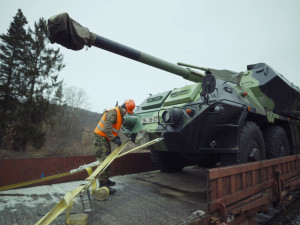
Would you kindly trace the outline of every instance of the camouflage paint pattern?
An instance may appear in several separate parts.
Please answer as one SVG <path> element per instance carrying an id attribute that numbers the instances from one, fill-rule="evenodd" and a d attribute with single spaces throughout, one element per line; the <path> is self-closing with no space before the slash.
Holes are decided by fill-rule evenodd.
<path id="1" fill-rule="evenodd" d="M 71 20 L 67 14 L 62 14 L 48 19 L 47 35 L 52 43 L 58 43 L 67 48 L 75 50 L 81 49 L 86 45 L 91 45 L 116 54 L 182 77 L 197 84 L 171 90 L 148 97 L 135 111 L 133 115 L 127 115 L 128 118 L 124 120 L 125 133 L 134 140 L 141 130 L 151 140 L 159 136 L 164 136 L 164 141 L 150 147 L 155 150 L 191 153 L 208 153 L 215 152 L 220 153 L 237 152 L 240 130 L 246 120 L 251 121 L 263 128 L 273 125 L 281 126 L 285 128 L 293 148 L 299 148 L 300 144 L 298 135 L 300 115 L 300 90 L 269 66 L 263 63 L 256 64 L 247 66 L 247 71 L 238 73 L 228 70 L 218 70 L 189 65 L 181 63 L 177 65 L 95 34 Z M 203 84 L 202 82 L 207 73 L 216 78 L 216 89 L 206 97 L 200 95 Z M 79 30 L 85 30 L 85 35 L 80 34 Z M 57 21 L 56 17 L 64 18 Z M 197 71 L 190 68 L 198 69 Z M 165 115 L 163 120 L 162 115 Z"/>
<path id="2" fill-rule="evenodd" d="M 107 156 L 111 153 L 111 147 L 110 142 L 107 138 L 94 134 L 94 151 L 96 158 L 100 163 L 104 161 Z M 108 180 L 110 173 L 109 167 L 107 167 L 105 171 L 103 171 L 101 175 L 98 178 L 99 183 L 100 185 L 106 183 Z"/>
<path id="3" fill-rule="evenodd" d="M 262 116 L 266 123 L 272 124 L 281 121 L 288 124 L 292 116 L 295 121 L 299 119 L 297 112 L 300 107 L 299 101 L 300 97 L 299 93 L 299 89 L 287 81 L 279 74 L 266 64 L 256 64 L 248 71 L 239 73 L 238 83 L 231 81 L 217 79 L 216 90 L 210 95 L 208 105 L 200 95 L 202 89 L 201 82 L 150 96 L 143 102 L 139 106 L 134 115 L 135 119 L 130 128 L 126 126 L 127 117 L 124 124 L 126 128 L 125 133 L 133 136 L 138 135 L 139 130 L 146 131 L 150 140 L 154 139 L 164 134 L 170 138 L 165 138 L 164 142 L 151 146 L 152 150 L 168 151 L 201 152 L 201 150 L 237 150 L 238 141 L 231 145 L 214 147 L 210 147 L 210 140 L 219 140 L 219 142 L 224 142 L 218 133 L 226 133 L 227 129 L 215 129 L 215 133 L 207 127 L 218 126 L 225 126 L 230 123 L 234 126 L 239 126 L 238 121 L 232 122 L 234 119 L 243 118 L 239 122 L 243 122 L 248 115 L 255 115 Z M 173 109 L 181 109 L 183 112 L 183 118 L 178 127 L 162 123 L 162 112 Z M 207 116 L 209 110 L 213 110 L 216 105 L 222 105 L 226 119 L 220 120 L 220 116 L 217 123 L 212 122 L 214 116 Z M 282 87 L 287 88 L 286 93 L 291 96 L 296 96 L 298 100 L 286 104 L 288 96 L 280 99 L 277 93 L 282 91 Z M 231 128 L 233 136 L 227 138 L 237 139 L 238 131 L 228 126 L 229 131 Z M 194 108 L 195 112 L 193 116 L 189 116 L 184 111 L 189 108 Z M 221 77 L 222 71 L 219 71 L 217 76 Z M 174 141 L 177 144 L 169 144 Z M 273 88 L 275 91 L 268 90 Z M 202 142 L 196 139 L 202 139 Z M 203 134 L 208 132 L 209 135 Z M 182 149 L 177 148 L 179 145 Z M 204 139 L 207 139 L 206 144 Z M 268 68 L 266 73 L 264 72 Z"/>

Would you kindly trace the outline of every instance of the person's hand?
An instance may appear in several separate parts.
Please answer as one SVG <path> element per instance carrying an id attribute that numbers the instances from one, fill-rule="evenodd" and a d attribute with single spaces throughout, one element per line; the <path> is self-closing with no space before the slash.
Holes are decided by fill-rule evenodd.
<path id="1" fill-rule="evenodd" d="M 123 143 L 122 142 L 119 136 L 118 136 L 111 141 L 113 142 L 119 146 Z"/>

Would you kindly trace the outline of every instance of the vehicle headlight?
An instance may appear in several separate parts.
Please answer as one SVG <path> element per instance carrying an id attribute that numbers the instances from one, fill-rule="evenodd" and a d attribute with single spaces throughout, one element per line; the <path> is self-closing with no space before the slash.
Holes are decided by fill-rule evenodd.
<path id="1" fill-rule="evenodd" d="M 171 121 L 171 115 L 169 111 L 164 111 L 162 115 L 162 119 L 164 123 L 170 123 Z"/>
<path id="2" fill-rule="evenodd" d="M 165 123 L 178 125 L 183 117 L 183 111 L 180 109 L 169 109 L 171 110 L 167 110 L 163 112 L 162 117 L 163 122 Z"/>

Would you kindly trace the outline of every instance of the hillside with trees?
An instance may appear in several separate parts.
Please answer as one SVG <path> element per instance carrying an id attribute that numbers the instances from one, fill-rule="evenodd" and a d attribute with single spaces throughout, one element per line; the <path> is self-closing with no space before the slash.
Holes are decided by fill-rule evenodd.
<path id="1" fill-rule="evenodd" d="M 71 155 L 78 155 L 93 154 L 92 149 L 92 138 L 93 130 L 100 118 L 100 114 L 87 111 L 82 109 L 85 105 L 87 97 L 85 91 L 74 87 L 68 88 L 64 88 L 63 81 L 59 77 L 59 73 L 65 66 L 62 55 L 59 48 L 55 49 L 51 47 L 49 42 L 45 35 L 46 20 L 42 18 L 35 22 L 32 30 L 28 25 L 27 20 L 20 8 L 10 24 L 6 34 L 0 34 L 0 158 L 7 158 L 32 157 Z"/>

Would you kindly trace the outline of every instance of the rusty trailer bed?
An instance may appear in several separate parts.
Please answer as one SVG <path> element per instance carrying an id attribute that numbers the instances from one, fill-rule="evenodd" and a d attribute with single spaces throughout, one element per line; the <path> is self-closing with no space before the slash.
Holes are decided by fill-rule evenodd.
<path id="1" fill-rule="evenodd" d="M 266 212 L 271 205 L 284 206 L 290 199 L 290 194 L 294 191 L 300 189 L 300 155 L 295 155 L 275 159 L 232 166 L 206 169 L 195 166 L 184 168 L 183 172 L 167 174 L 157 171 L 153 171 L 135 174 L 115 176 L 111 178 L 117 182 L 116 188 L 117 192 L 104 201 L 98 201 L 92 197 L 93 211 L 88 212 L 88 224 L 165 224 L 218 224 L 223 223 L 232 225 L 247 221 L 248 224 L 255 224 L 255 215 L 259 212 Z M 0 224 L 34 224 L 64 197 L 66 192 L 74 189 L 84 181 L 73 182 L 12 190 L 0 192 Z M 79 213 L 83 211 L 79 198 L 76 198 L 72 209 L 72 213 Z M 62 214 L 54 220 L 53 224 L 64 224 L 64 215 Z"/>

